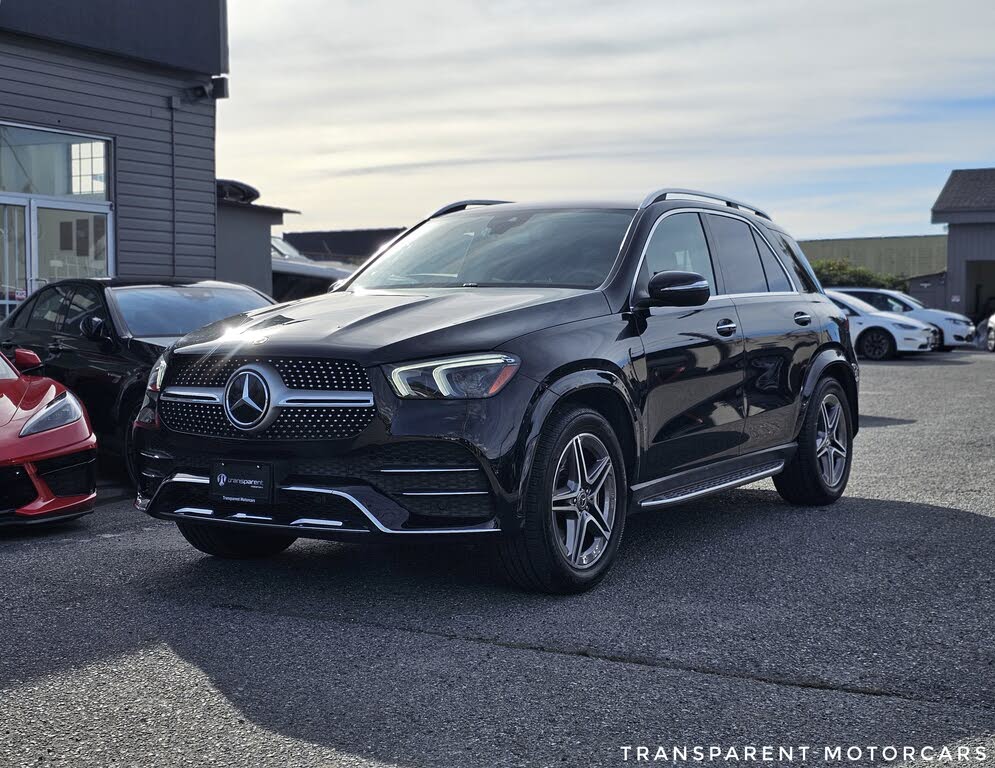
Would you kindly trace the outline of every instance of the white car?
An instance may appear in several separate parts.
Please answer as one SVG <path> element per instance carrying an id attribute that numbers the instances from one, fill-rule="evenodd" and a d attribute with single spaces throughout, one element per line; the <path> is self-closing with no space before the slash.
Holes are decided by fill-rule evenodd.
<path id="1" fill-rule="evenodd" d="M 985 343 L 986 349 L 990 352 L 995 353 L 995 315 L 991 315 L 984 323 L 985 337 Z"/>
<path id="2" fill-rule="evenodd" d="M 948 350 L 955 347 L 974 347 L 975 327 L 971 320 L 965 316 L 954 312 L 929 308 L 916 299 L 900 291 L 874 288 L 855 288 L 848 287 L 831 289 L 861 299 L 880 311 L 896 313 L 935 326 L 939 332 L 939 349 Z"/>
<path id="3" fill-rule="evenodd" d="M 930 351 L 938 346 L 938 332 L 934 327 L 903 314 L 879 311 L 873 306 L 852 295 L 836 290 L 826 290 L 827 295 L 848 317 L 854 347 L 858 355 L 873 360 L 885 360 L 893 357 L 898 353 Z"/>

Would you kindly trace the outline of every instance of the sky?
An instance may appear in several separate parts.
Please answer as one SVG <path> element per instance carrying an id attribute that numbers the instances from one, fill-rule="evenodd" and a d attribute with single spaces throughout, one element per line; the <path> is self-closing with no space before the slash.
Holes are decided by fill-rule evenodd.
<path id="1" fill-rule="evenodd" d="M 449 2 L 430 0 L 229 0 L 231 99 L 219 103 L 217 174 L 257 186 L 265 203 L 302 211 L 286 218 L 285 231 L 407 226 L 448 201 L 470 198 L 522 200 L 601 199 L 637 202 L 660 186 L 703 189 L 745 200 L 767 211 L 798 238 L 942 233 L 929 221 L 930 209 L 952 168 L 995 166 L 995 3 L 990 0 L 884 0 L 681 2 L 670 0 L 500 0 Z"/>

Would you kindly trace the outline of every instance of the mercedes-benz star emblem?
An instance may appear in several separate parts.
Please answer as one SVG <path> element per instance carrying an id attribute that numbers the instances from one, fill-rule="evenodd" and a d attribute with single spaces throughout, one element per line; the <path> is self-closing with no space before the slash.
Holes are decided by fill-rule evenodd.
<path id="1" fill-rule="evenodd" d="M 241 369 L 234 374 L 228 382 L 225 391 L 224 405 L 226 414 L 231 423 L 239 430 L 250 431 L 260 426 L 267 417 L 270 407 L 270 388 L 261 374 L 251 369 Z"/>

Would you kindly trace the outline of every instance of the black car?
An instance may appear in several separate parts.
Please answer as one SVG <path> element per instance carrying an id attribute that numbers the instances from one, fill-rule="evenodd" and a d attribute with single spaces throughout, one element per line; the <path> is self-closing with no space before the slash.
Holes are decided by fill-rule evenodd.
<path id="1" fill-rule="evenodd" d="M 302 254 L 287 241 L 275 236 L 271 238 L 272 284 L 272 296 L 279 302 L 293 301 L 325 293 L 339 281 L 347 277 L 353 270 L 313 260 Z"/>
<path id="2" fill-rule="evenodd" d="M 130 448 L 131 426 L 141 404 L 150 369 L 163 350 L 186 333 L 230 315 L 271 305 L 273 300 L 246 286 L 214 281 L 141 283 L 109 278 L 68 279 L 53 283 L 35 292 L 0 325 L 0 351 L 7 352 L 19 347 L 32 350 L 42 359 L 45 375 L 61 382 L 77 394 L 87 408 L 102 451 L 106 450 L 125 456 L 125 465 L 134 480 L 133 452 Z"/>
<path id="3" fill-rule="evenodd" d="M 298 537 L 361 540 L 379 535 L 465 537 L 494 541 L 510 576 L 524 587 L 555 592 L 581 591 L 601 579 L 615 557 L 629 510 L 654 509 L 769 477 L 791 504 L 828 504 L 838 499 L 847 484 L 857 423 L 858 370 L 845 315 L 826 297 L 796 242 L 759 210 L 731 200 L 683 190 L 660 190 L 638 206 L 603 204 L 532 205 L 467 201 L 445 207 L 400 237 L 331 294 L 245 314 L 179 340 L 156 364 L 137 427 L 142 475 L 137 507 L 158 518 L 175 521 L 193 547 L 220 557 L 266 556 L 282 551 Z"/>

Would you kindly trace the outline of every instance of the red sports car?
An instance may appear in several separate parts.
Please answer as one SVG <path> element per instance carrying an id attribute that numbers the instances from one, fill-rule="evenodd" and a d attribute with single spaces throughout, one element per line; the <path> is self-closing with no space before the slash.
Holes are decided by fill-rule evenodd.
<path id="1" fill-rule="evenodd" d="M 30 524 L 75 518 L 92 511 L 96 495 L 95 484 L 96 439 L 84 408 L 74 395 L 60 384 L 47 378 L 21 373 L 40 368 L 41 362 L 35 353 L 24 350 L 15 350 L 13 364 L 0 353 L 0 526 Z"/>

